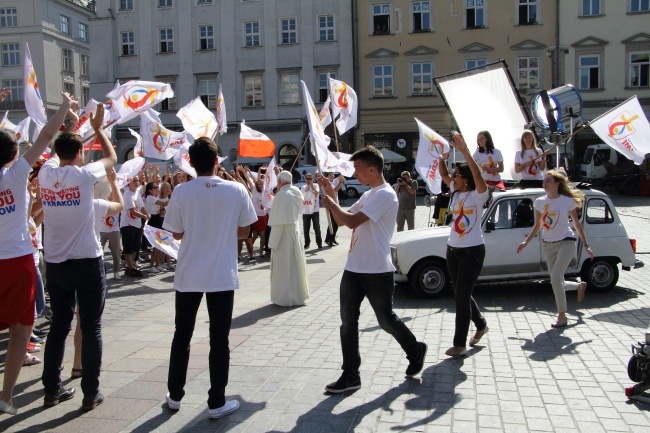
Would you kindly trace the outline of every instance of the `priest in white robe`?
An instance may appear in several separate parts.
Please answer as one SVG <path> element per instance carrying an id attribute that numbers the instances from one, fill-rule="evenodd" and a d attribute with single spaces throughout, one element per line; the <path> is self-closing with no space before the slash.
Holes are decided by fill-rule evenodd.
<path id="1" fill-rule="evenodd" d="M 306 260 L 301 241 L 298 222 L 303 202 L 303 196 L 300 189 L 292 185 L 292 176 L 290 172 L 284 171 L 279 173 L 277 184 L 278 190 L 273 201 L 268 223 L 272 228 L 268 244 L 271 249 L 271 300 L 274 304 L 287 307 L 304 305 L 309 297 L 309 288 L 306 271 Z"/>

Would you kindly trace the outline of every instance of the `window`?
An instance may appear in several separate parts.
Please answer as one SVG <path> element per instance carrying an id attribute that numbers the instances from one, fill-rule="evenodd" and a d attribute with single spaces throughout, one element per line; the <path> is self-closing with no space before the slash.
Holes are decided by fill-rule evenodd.
<path id="1" fill-rule="evenodd" d="M 177 110 L 177 98 L 175 86 L 175 81 L 168 81 L 171 88 L 174 93 L 174 97 L 165 99 L 161 103 L 161 111 Z M 208 99 L 207 96 L 205 101 L 202 100 L 205 104 Z M 207 103 L 206 106 L 207 108 Z M 216 104 L 215 107 L 216 109 Z"/>
<path id="2" fill-rule="evenodd" d="M 73 67 L 73 51 L 69 49 L 62 49 L 62 70 L 71 72 L 74 70 Z"/>
<path id="3" fill-rule="evenodd" d="M 418 32 L 431 31 L 430 20 L 430 1 L 418 1 L 412 3 L 413 21 L 413 32 Z"/>
<path id="4" fill-rule="evenodd" d="M 393 96 L 393 65 L 380 65 L 373 67 L 373 97 L 388 97 Z"/>
<path id="5" fill-rule="evenodd" d="M 63 84 L 63 91 L 70 94 L 71 95 L 75 95 L 75 87 L 73 83 L 65 82 Z"/>
<path id="6" fill-rule="evenodd" d="M 255 77 L 246 77 L 244 81 L 244 85 L 245 101 L 244 105 L 247 107 L 259 107 L 263 106 L 263 95 L 262 76 L 257 76 Z"/>
<path id="7" fill-rule="evenodd" d="M 214 49 L 214 29 L 212 25 L 199 25 L 199 50 L 210 50 Z"/>
<path id="8" fill-rule="evenodd" d="M 81 54 L 80 57 L 80 64 L 81 68 L 80 73 L 82 75 L 88 76 L 89 74 L 89 56 L 87 55 Z"/>
<path id="9" fill-rule="evenodd" d="M 158 0 L 158 6 L 159 8 L 163 8 L 172 7 L 173 5 L 173 0 Z"/>
<path id="10" fill-rule="evenodd" d="M 377 35 L 386 34 L 390 34 L 390 4 L 374 4 L 373 7 L 373 27 L 374 29 L 373 34 Z"/>
<path id="11" fill-rule="evenodd" d="M 531 199 L 525 198 L 523 199 L 518 199 L 502 200 L 497 203 L 487 220 L 486 226 L 490 230 L 525 228 L 534 226 L 534 218 L 535 212 L 533 208 L 533 203 Z"/>
<path id="12" fill-rule="evenodd" d="M 8 101 L 24 101 L 24 88 L 22 79 L 8 79 L 6 80 L 2 80 L 2 87 L 9 89 L 11 93 L 10 93 L 6 99 Z"/>
<path id="13" fill-rule="evenodd" d="M 297 41 L 297 24 L 295 18 L 282 18 L 281 21 L 281 44 L 295 44 Z"/>
<path id="14" fill-rule="evenodd" d="M 66 16 L 62 15 L 60 17 L 60 31 L 65 34 L 70 34 L 70 18 Z"/>
<path id="15" fill-rule="evenodd" d="M 334 41 L 335 39 L 334 17 L 335 16 L 331 15 L 318 16 L 319 24 L 318 22 L 319 30 L 319 41 Z"/>
<path id="16" fill-rule="evenodd" d="M 211 4 L 214 2 L 211 0 L 197 0 L 197 4 L 200 5 L 207 4 Z"/>
<path id="17" fill-rule="evenodd" d="M 601 199 L 590 199 L 587 204 L 586 208 L 586 222 L 590 224 L 610 224 L 614 222 L 613 214 L 609 206 L 605 200 Z"/>
<path id="18" fill-rule="evenodd" d="M 596 89 L 600 88 L 600 56 L 596 55 L 579 56 L 579 89 L 583 90 Z"/>
<path id="19" fill-rule="evenodd" d="M 167 53 L 174 52 L 174 48 L 173 29 L 171 28 L 159 28 L 160 42 L 160 53 Z"/>
<path id="20" fill-rule="evenodd" d="M 470 29 L 477 28 L 485 28 L 484 5 L 484 0 L 466 0 L 466 28 Z"/>
<path id="21" fill-rule="evenodd" d="M 300 83 L 298 74 L 287 74 L 280 76 L 281 104 L 299 104 Z"/>
<path id="22" fill-rule="evenodd" d="M 629 57 L 630 61 L 629 66 L 629 87 L 646 87 L 650 86 L 650 51 L 648 52 L 642 52 L 630 53 Z"/>
<path id="23" fill-rule="evenodd" d="M 20 57 L 21 59 L 20 44 L 18 43 L 2 43 L 2 66 L 19 66 L 21 63 Z"/>
<path id="24" fill-rule="evenodd" d="M 466 69 L 482 68 L 481 69 L 481 70 L 485 69 L 483 67 L 487 64 L 487 60 L 485 59 L 470 59 L 465 61 Z"/>
<path id="25" fill-rule="evenodd" d="M 650 11 L 650 0 L 631 0 L 630 9 L 631 12 L 646 12 Z"/>
<path id="26" fill-rule="evenodd" d="M 411 95 L 432 95 L 432 63 L 413 63 L 411 68 L 412 76 Z"/>
<path id="27" fill-rule="evenodd" d="M 119 5 L 119 10 L 122 11 L 132 11 L 133 9 L 133 0 L 120 0 Z"/>
<path id="28" fill-rule="evenodd" d="M 518 87 L 520 90 L 531 89 L 539 89 L 539 57 L 520 57 L 518 60 Z"/>
<path id="29" fill-rule="evenodd" d="M 217 101 L 217 92 L 216 79 L 199 79 L 198 84 L 198 93 L 201 99 L 201 100 L 208 109 L 216 109 Z"/>
<path id="30" fill-rule="evenodd" d="M 245 46 L 248 47 L 256 46 L 260 46 L 260 26 L 259 21 L 245 21 L 244 24 L 245 42 Z"/>
<path id="31" fill-rule="evenodd" d="M 85 107 L 90 99 L 89 95 L 90 93 L 90 88 L 86 86 L 82 86 L 81 91 L 81 96 L 80 105 L 84 107 Z"/>
<path id="32" fill-rule="evenodd" d="M 83 41 L 88 42 L 88 25 L 84 23 L 79 23 L 79 39 Z"/>
<path id="33" fill-rule="evenodd" d="M 328 76 L 333 79 L 336 79 L 336 73 L 332 72 L 327 73 L 319 73 L 318 78 L 318 82 L 319 102 L 325 102 L 329 95 L 328 82 Z"/>
<path id="34" fill-rule="evenodd" d="M 582 0 L 582 7 L 581 16 L 593 16 L 601 14 L 601 0 Z"/>
<path id="35" fill-rule="evenodd" d="M 537 24 L 537 0 L 519 0 L 518 13 L 519 18 L 518 23 L 520 25 L 530 25 Z"/>
<path id="36" fill-rule="evenodd" d="M 18 27 L 17 18 L 17 8 L 0 8 L 0 28 L 7 27 Z"/>
<path id="37" fill-rule="evenodd" d="M 122 56 L 128 56 L 135 55 L 135 49 L 134 32 L 121 32 L 121 36 Z"/>

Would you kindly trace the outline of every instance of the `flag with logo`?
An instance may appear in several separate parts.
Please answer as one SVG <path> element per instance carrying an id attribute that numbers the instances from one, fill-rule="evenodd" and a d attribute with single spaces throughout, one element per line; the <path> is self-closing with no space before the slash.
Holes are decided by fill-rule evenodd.
<path id="1" fill-rule="evenodd" d="M 217 115 L 216 118 L 218 125 L 217 130 L 220 136 L 227 132 L 227 127 L 226 110 L 225 101 L 222 92 L 222 86 L 220 82 L 219 88 L 219 92 L 217 101 L 216 112 Z"/>
<path id="2" fill-rule="evenodd" d="M 594 132 L 607 144 L 611 147 L 639 165 L 643 163 L 646 154 L 650 153 L 650 124 L 644 113 L 636 96 L 636 95 L 609 111 L 593 120 L 589 124 Z"/>
<path id="3" fill-rule="evenodd" d="M 163 160 L 167 160 L 173 157 L 179 150 L 180 146 L 186 142 L 186 138 L 185 133 L 173 131 L 166 128 L 160 123 L 155 120 L 149 113 L 145 112 L 140 115 L 140 134 L 142 138 L 142 142 L 143 156 Z"/>
<path id="4" fill-rule="evenodd" d="M 190 163 L 189 155 L 189 151 L 190 143 L 185 143 L 179 147 L 179 150 L 174 157 L 174 163 L 184 172 L 195 178 L 197 177 L 196 171 Z"/>
<path id="5" fill-rule="evenodd" d="M 137 132 L 130 128 L 128 128 L 128 129 L 132 136 L 136 138 L 136 143 L 133 150 L 134 154 L 135 157 L 139 157 L 143 156 L 142 141 L 142 137 Z"/>
<path id="6" fill-rule="evenodd" d="M 144 229 L 144 234 L 151 245 L 174 259 L 178 259 L 178 254 L 180 247 L 180 241 L 173 239 L 173 235 L 171 232 L 161 229 L 152 227 L 148 224 L 145 224 Z"/>
<path id="7" fill-rule="evenodd" d="M 275 172 L 276 162 L 275 157 L 273 157 L 268 165 L 264 179 L 264 182 L 262 198 L 262 205 L 266 208 L 272 207 L 273 198 L 274 198 L 273 190 L 277 185 L 277 177 Z"/>
<path id="8" fill-rule="evenodd" d="M 337 171 L 346 177 L 353 177 L 355 169 L 352 161 L 350 161 L 351 154 L 340 152 L 333 152 L 333 154 L 338 160 L 338 166 Z"/>
<path id="9" fill-rule="evenodd" d="M 441 182 L 442 180 L 439 169 L 439 165 L 446 162 L 441 160 L 442 154 L 450 152 L 450 145 L 443 137 L 416 118 L 415 118 L 419 131 L 419 141 L 415 164 L 416 170 L 425 181 L 431 193 L 438 194 L 441 192 Z"/>
<path id="10" fill-rule="evenodd" d="M 144 166 L 145 162 L 144 158 L 139 156 L 135 156 L 135 157 L 123 163 L 120 168 L 116 176 L 117 184 L 119 188 L 122 188 L 133 180 L 138 174 Z"/>
<path id="11" fill-rule="evenodd" d="M 241 126 L 238 155 L 241 157 L 270 157 L 275 155 L 275 144 L 264 134 L 254 130 L 245 125 L 245 121 L 242 119 Z"/>
<path id="12" fill-rule="evenodd" d="M 28 137 L 30 122 L 31 124 L 31 118 L 27 117 L 20 122 L 16 125 L 8 119 L 8 110 L 4 116 L 4 117 L 0 123 L 0 128 L 3 128 L 13 132 L 16 136 L 18 143 L 29 140 L 29 135 Z"/>
<path id="13" fill-rule="evenodd" d="M 174 93 L 169 83 L 166 83 L 132 80 L 118 86 L 106 95 L 112 102 L 110 109 L 114 110 L 119 119 L 119 123 L 123 123 L 145 112 L 151 107 L 161 102 L 165 99 L 174 97 Z"/>
<path id="14" fill-rule="evenodd" d="M 96 135 L 90 124 L 90 113 L 95 114 L 99 105 L 101 103 L 91 98 L 79 116 L 79 121 L 74 132 L 80 135 L 84 144 L 84 150 L 101 150 L 101 144 L 96 136 L 92 141 L 88 142 L 91 136 Z M 102 123 L 104 132 L 110 140 L 112 131 L 112 125 L 110 122 L 110 111 L 105 107 L 104 118 Z"/>
<path id="15" fill-rule="evenodd" d="M 305 83 L 301 79 L 301 84 L 303 92 L 303 98 L 305 105 L 307 119 L 310 131 L 311 151 L 316 157 L 318 165 L 322 171 L 334 171 L 339 163 L 337 158 L 329 151 L 328 147 L 330 143 L 330 137 L 326 136 L 318 113 Z"/>
<path id="16" fill-rule="evenodd" d="M 332 116 L 335 120 L 336 127 L 341 135 L 356 125 L 357 121 L 358 98 L 354 89 L 342 81 L 329 78 L 329 85 L 330 95 L 332 99 Z"/>
<path id="17" fill-rule="evenodd" d="M 212 138 L 217 130 L 217 120 L 212 112 L 206 108 L 199 96 L 177 111 L 177 116 L 181 121 L 185 130 L 195 138 L 204 137 Z"/>
<path id="18" fill-rule="evenodd" d="M 33 137 L 33 142 L 35 142 L 41 130 L 47 122 L 47 116 L 43 100 L 42 99 L 38 83 L 36 73 L 34 69 L 28 44 L 25 44 L 24 79 L 24 102 L 26 111 L 36 126 Z"/>
<path id="19" fill-rule="evenodd" d="M 328 96 L 322 107 L 320 113 L 319 111 L 319 116 L 322 127 L 325 128 L 332 122 L 332 118 L 330 110 L 331 98 Z"/>

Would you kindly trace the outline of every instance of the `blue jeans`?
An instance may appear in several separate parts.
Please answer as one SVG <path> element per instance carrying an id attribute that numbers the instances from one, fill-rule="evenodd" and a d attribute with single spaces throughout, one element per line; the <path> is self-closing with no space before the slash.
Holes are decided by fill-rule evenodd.
<path id="1" fill-rule="evenodd" d="M 60 370 L 64 359 L 65 341 L 70 331 L 76 305 L 78 301 L 80 323 L 82 334 L 82 355 L 83 375 L 81 381 L 81 388 L 85 398 L 94 398 L 98 392 L 102 355 L 101 317 L 104 309 L 106 289 L 104 262 L 102 257 L 88 259 L 73 259 L 60 263 L 47 263 L 46 272 L 47 285 L 53 315 L 45 347 L 42 380 L 46 394 L 55 394 L 62 386 Z"/>
<path id="2" fill-rule="evenodd" d="M 229 338 L 234 300 L 234 290 L 227 291 L 206 293 L 207 306 L 209 315 L 210 348 L 209 359 L 210 382 L 211 387 L 208 393 L 208 405 L 211 410 L 225 405 L 225 389 L 228 383 L 229 371 Z M 190 342 L 193 334 L 198 309 L 204 294 L 203 292 L 185 292 L 175 291 L 175 330 L 171 348 L 168 376 L 168 390 L 172 399 L 180 402 L 185 393 L 184 388 L 186 383 L 187 371 L 190 353 Z"/>
<path id="3" fill-rule="evenodd" d="M 446 255 L 447 264 L 455 295 L 456 308 L 455 331 L 453 343 L 454 347 L 465 347 L 466 345 L 469 328 L 470 320 L 474 323 L 479 331 L 483 330 L 487 327 L 487 322 L 481 313 L 476 302 L 472 296 L 473 289 L 482 268 L 485 255 L 485 245 L 472 246 L 474 247 L 460 248 L 448 247 Z"/>
<path id="4" fill-rule="evenodd" d="M 340 331 L 343 359 L 343 371 L 349 375 L 358 375 L 361 362 L 359 351 L 359 326 L 360 306 L 364 298 L 367 297 L 375 313 L 380 327 L 394 337 L 406 353 L 408 359 L 415 359 L 419 354 L 419 348 L 416 338 L 401 320 L 393 311 L 393 300 L 394 276 L 392 272 L 372 274 L 355 273 L 345 270 L 340 285 L 340 304 L 341 324 Z"/>

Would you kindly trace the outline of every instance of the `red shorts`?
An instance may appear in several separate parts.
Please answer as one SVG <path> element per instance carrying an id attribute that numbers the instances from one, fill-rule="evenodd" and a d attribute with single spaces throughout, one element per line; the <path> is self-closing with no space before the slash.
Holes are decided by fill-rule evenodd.
<path id="1" fill-rule="evenodd" d="M 261 215 L 263 216 L 258 216 L 258 218 L 256 222 L 251 226 L 253 232 L 264 232 L 266 229 L 267 225 L 268 215 Z"/>
<path id="2" fill-rule="evenodd" d="M 503 181 L 492 181 L 486 180 L 486 184 L 489 186 L 490 186 L 494 187 L 498 189 L 504 190 L 506 189 L 505 185 Z"/>
<path id="3" fill-rule="evenodd" d="M 34 262 L 33 254 L 20 257 L 0 260 L 0 300 L 0 330 L 8 328 L 11 325 L 19 324 L 27 326 L 33 325 L 35 320 L 35 308 L 36 270 Z"/>

